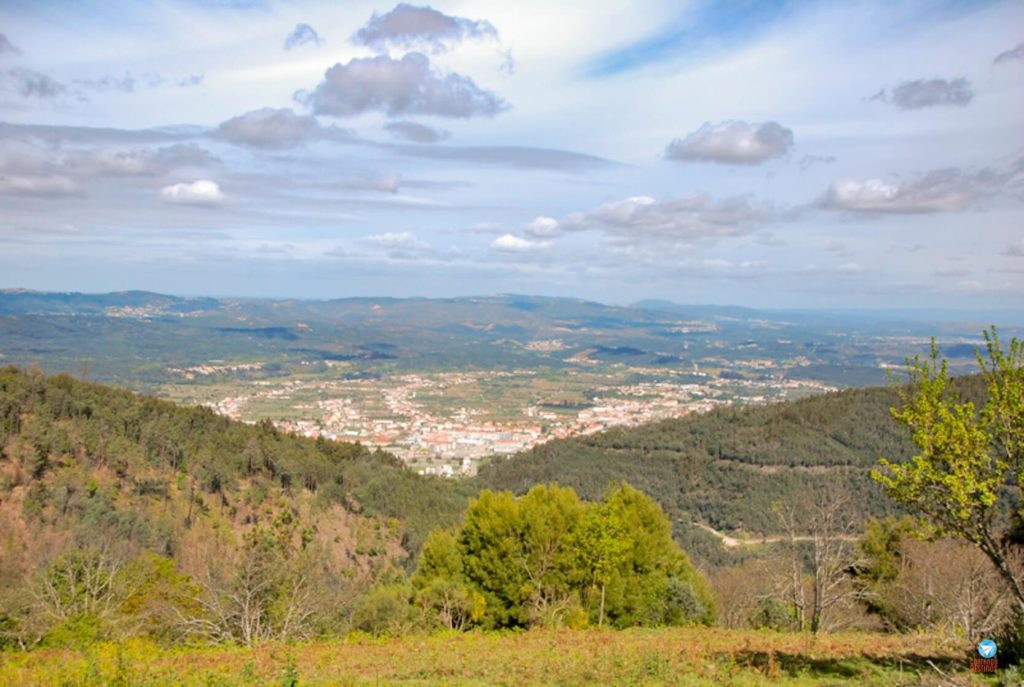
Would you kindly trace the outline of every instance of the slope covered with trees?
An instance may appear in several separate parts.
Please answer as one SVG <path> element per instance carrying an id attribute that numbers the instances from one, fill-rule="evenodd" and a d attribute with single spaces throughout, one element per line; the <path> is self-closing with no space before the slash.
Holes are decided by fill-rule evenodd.
<path id="1" fill-rule="evenodd" d="M 60 375 L 47 378 L 40 371 L 3 368 L 0 379 L 0 635 L 30 641 L 66 634 L 72 636 L 111 632 L 111 626 L 131 621 L 161 633 L 182 633 L 249 642 L 268 637 L 310 634 L 331 614 L 349 614 L 354 599 L 390 571 L 412 567 L 419 545 L 432 528 L 454 522 L 466 503 L 449 482 L 413 475 L 395 457 L 356 445 L 305 439 L 280 432 L 267 422 L 252 426 L 230 421 L 205 408 L 189 408 Z"/>
<path id="2" fill-rule="evenodd" d="M 865 519 L 895 510 L 867 474 L 882 454 L 896 461 L 910 456 L 914 447 L 890 416 L 898 395 L 891 389 L 856 390 L 766 407 L 732 409 L 548 444 L 532 451 L 490 463 L 473 480 L 449 481 L 415 475 L 391 455 L 356 445 L 301 438 L 278 431 L 269 422 L 248 425 L 228 420 L 205 408 L 189 408 L 60 375 L 3 367 L 0 383 L 0 642 L 61 642 L 65 639 L 142 633 L 174 639 L 189 637 L 254 643 L 268 638 L 308 636 L 350 627 L 399 630 L 425 622 L 453 627 L 499 627 L 578 622 L 621 625 L 709 621 L 714 603 L 689 557 L 703 570 L 735 562 L 714 539 L 691 526 L 696 522 L 723 529 L 795 538 L 801 525 L 780 521 L 779 503 L 793 508 L 815 493 L 842 493 L 842 521 L 861 530 Z M 957 382 L 968 398 L 984 393 L 977 379 Z M 621 546 L 623 540 L 648 542 L 641 550 Z M 487 568 L 488 556 L 509 569 Z"/>
<path id="3" fill-rule="evenodd" d="M 510 458 L 497 458 L 481 468 L 475 483 L 481 488 L 506 489 L 523 494 L 534 484 L 554 481 L 573 488 L 584 498 L 597 499 L 609 482 L 625 480 L 658 500 L 676 524 L 677 535 L 697 536 L 686 531 L 691 522 L 702 522 L 720 530 L 741 530 L 758 534 L 778 533 L 780 524 L 773 510 L 774 503 L 797 503 L 802 495 L 835 487 L 849 495 L 849 505 L 858 521 L 893 513 L 895 506 L 869 477 L 882 455 L 898 461 L 910 458 L 915 450 L 907 432 L 893 419 L 889 409 L 899 403 L 898 390 L 884 387 L 841 391 L 792 402 L 753 407 L 723 407 L 709 413 L 548 443 Z M 969 377 L 957 380 L 966 397 L 979 398 L 984 392 L 979 378 Z"/>

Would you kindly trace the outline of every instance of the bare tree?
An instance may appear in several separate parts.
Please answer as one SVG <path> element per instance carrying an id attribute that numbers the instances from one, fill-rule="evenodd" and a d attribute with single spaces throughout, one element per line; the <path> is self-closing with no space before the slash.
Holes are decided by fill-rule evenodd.
<path id="1" fill-rule="evenodd" d="M 30 587 L 30 592 L 40 611 L 54 623 L 58 624 L 82 616 L 108 617 L 113 613 L 124 590 L 117 588 L 118 574 L 122 567 L 121 559 L 102 549 L 73 549 L 62 554 L 41 572 Z"/>
<path id="2" fill-rule="evenodd" d="M 932 542 L 910 539 L 901 546 L 900 569 L 895 579 L 880 586 L 876 593 L 886 612 L 887 620 L 900 629 L 920 629 L 948 634 L 953 637 L 975 638 L 996 631 L 1010 618 L 1013 606 L 1011 597 L 1005 593 L 998 570 L 982 552 L 962 541 L 947 539 Z"/>
<path id="3" fill-rule="evenodd" d="M 313 621 L 322 607 L 320 600 L 321 583 L 319 550 L 314 548 L 292 549 L 287 541 L 274 538 L 264 531 L 253 531 L 235 558 L 233 565 L 222 568 L 213 565 L 197 577 L 200 593 L 193 599 L 200 612 L 191 614 L 178 612 L 179 624 L 185 633 L 213 641 L 237 641 L 247 646 L 252 646 L 268 640 L 303 638 L 312 632 Z"/>
<path id="4" fill-rule="evenodd" d="M 785 535 L 785 573 L 781 576 L 784 595 L 793 606 L 798 630 L 808 629 L 814 633 L 836 629 L 840 623 L 837 611 L 855 601 L 861 593 L 853 583 L 851 572 L 860 563 L 853 543 L 856 539 L 854 523 L 848 515 L 849 496 L 837 489 L 827 488 L 805 498 L 798 503 L 776 504 L 775 508 Z"/>

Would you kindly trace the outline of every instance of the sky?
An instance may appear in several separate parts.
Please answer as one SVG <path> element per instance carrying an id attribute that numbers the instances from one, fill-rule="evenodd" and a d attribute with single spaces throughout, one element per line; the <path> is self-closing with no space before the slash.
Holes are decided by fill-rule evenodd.
<path id="1" fill-rule="evenodd" d="M 350 1 L 232 1 L 0 0 L 0 287 L 93 292 L 141 289 L 184 295 L 331 298 L 355 296 L 444 297 L 506 293 L 575 297 L 619 304 L 650 298 L 768 308 L 1020 308 L 1024 300 L 1024 2 L 759 0 L 437 2 L 427 5 Z"/>

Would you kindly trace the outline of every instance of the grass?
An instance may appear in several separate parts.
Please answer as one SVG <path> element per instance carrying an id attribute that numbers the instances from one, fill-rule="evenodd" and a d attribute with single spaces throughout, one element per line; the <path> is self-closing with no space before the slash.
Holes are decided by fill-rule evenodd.
<path id="1" fill-rule="evenodd" d="M 0 653 L 0 685 L 147 687 L 170 685 L 213 687 L 325 685 L 716 685 L 864 685 L 899 686 L 948 684 L 935 669 L 957 678 L 957 684 L 994 684 L 967 673 L 967 647 L 945 644 L 932 637 L 855 633 L 821 636 L 699 628 L 676 629 L 612 631 L 593 630 L 415 635 L 390 640 L 356 636 L 344 639 L 296 644 L 267 644 L 254 649 L 231 647 L 166 648 L 142 641 L 98 645 L 85 649 L 40 649 L 25 653 Z"/>

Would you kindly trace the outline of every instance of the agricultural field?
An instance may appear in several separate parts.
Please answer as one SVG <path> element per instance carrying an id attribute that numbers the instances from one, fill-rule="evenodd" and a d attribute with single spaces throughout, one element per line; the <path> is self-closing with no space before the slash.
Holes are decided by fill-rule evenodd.
<path id="1" fill-rule="evenodd" d="M 535 630 L 518 633 L 480 633 L 416 635 L 393 639 L 375 639 L 363 636 L 293 645 L 267 644 L 254 649 L 223 647 L 170 649 L 139 641 L 98 645 L 85 650 L 59 649 L 0 654 L 0 686 L 168 685 L 233 687 L 264 685 L 600 685 L 871 685 L 896 686 L 952 684 L 965 685 L 995 684 L 994 680 L 968 674 L 968 647 L 948 644 L 926 635 L 836 634 L 825 636 L 702 628 L 647 630 Z"/>

